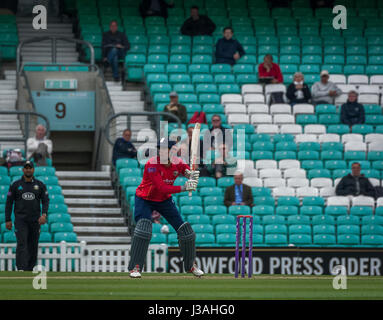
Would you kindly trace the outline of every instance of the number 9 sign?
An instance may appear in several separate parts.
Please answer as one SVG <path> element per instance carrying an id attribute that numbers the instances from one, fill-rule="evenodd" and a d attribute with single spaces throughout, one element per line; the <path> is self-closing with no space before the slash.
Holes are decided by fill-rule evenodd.
<path id="1" fill-rule="evenodd" d="M 60 102 L 55 105 L 55 111 L 57 112 L 55 116 L 57 117 L 55 118 L 61 119 L 65 118 L 66 114 L 66 105 L 64 103 Z"/>

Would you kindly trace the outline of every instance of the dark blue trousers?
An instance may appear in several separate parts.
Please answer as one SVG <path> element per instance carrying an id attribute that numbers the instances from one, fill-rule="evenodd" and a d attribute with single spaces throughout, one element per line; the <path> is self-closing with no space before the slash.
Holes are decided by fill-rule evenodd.
<path id="1" fill-rule="evenodd" d="M 119 73 L 118 64 L 119 59 L 125 58 L 124 57 L 124 50 L 121 48 L 113 48 L 108 52 L 107 57 L 107 59 L 111 66 L 112 70 L 113 76 L 115 79 L 119 77 Z"/>
<path id="2" fill-rule="evenodd" d="M 170 198 L 164 201 L 160 202 L 146 200 L 139 197 L 135 196 L 135 208 L 134 212 L 135 218 L 136 223 L 143 218 L 151 220 L 152 212 L 155 210 L 159 212 L 169 223 L 177 232 L 178 229 L 184 222 L 178 210 L 175 205 L 174 200 Z"/>

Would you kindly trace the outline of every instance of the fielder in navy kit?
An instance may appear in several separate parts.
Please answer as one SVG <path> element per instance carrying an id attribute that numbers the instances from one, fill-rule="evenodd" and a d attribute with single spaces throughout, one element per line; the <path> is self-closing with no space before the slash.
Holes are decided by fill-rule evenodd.
<path id="1" fill-rule="evenodd" d="M 37 262 L 38 244 L 40 229 L 40 225 L 46 223 L 49 203 L 48 193 L 44 183 L 34 178 L 34 166 L 32 162 L 26 161 L 24 165 L 22 178 L 16 181 L 10 186 L 7 198 L 5 212 L 6 228 L 12 231 L 12 222 L 11 217 L 13 205 L 14 205 L 15 222 L 15 232 L 17 240 L 16 255 L 16 264 L 18 271 L 32 271 Z M 40 206 L 41 202 L 42 208 Z"/>

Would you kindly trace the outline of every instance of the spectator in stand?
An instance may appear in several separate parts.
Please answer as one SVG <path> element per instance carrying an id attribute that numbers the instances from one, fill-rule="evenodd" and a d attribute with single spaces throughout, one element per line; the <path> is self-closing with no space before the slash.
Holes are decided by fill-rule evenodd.
<path id="1" fill-rule="evenodd" d="M 29 160 L 33 158 L 33 160 L 37 166 L 46 165 L 46 159 L 51 158 L 52 150 L 52 141 L 46 137 L 46 128 L 42 125 L 37 125 L 35 137 L 32 137 L 27 140 L 27 159 Z"/>
<path id="2" fill-rule="evenodd" d="M 199 15 L 199 10 L 198 6 L 193 6 L 190 10 L 190 16 L 183 24 L 181 28 L 181 33 L 184 35 L 193 36 L 206 35 L 211 36 L 214 31 L 216 27 L 214 23 L 208 16 L 204 15 Z"/>
<path id="3" fill-rule="evenodd" d="M 132 142 L 130 141 L 131 137 L 131 130 L 127 129 L 124 129 L 122 137 L 118 138 L 115 143 L 113 149 L 113 154 L 112 161 L 113 165 L 115 165 L 117 160 L 119 159 L 126 158 L 136 158 L 137 156 L 137 151 Z"/>
<path id="4" fill-rule="evenodd" d="M 124 59 L 127 52 L 130 48 L 130 44 L 126 36 L 123 32 L 118 31 L 118 26 L 117 21 L 110 21 L 110 30 L 103 34 L 102 43 L 102 55 L 104 63 L 108 62 L 112 66 L 113 77 L 116 82 L 119 81 L 119 71 L 118 64 L 119 60 Z"/>
<path id="5" fill-rule="evenodd" d="M 235 158 L 230 155 L 228 147 L 223 143 L 219 145 L 217 152 L 212 150 L 210 154 L 213 159 L 209 159 L 212 163 L 208 169 L 217 180 L 223 176 L 231 175 L 233 173 L 229 170 L 233 170 L 237 167 L 237 162 Z"/>
<path id="6" fill-rule="evenodd" d="M 170 99 L 170 103 L 164 107 L 164 112 L 172 113 L 180 119 L 182 123 L 186 123 L 187 121 L 187 114 L 186 107 L 183 105 L 179 103 L 179 98 L 177 92 L 173 91 L 169 94 Z M 164 116 L 164 121 L 173 122 L 177 122 L 172 118 Z"/>
<path id="7" fill-rule="evenodd" d="M 172 1 L 168 3 L 164 0 L 142 0 L 141 4 L 140 4 L 139 8 L 142 18 L 145 18 L 149 16 L 160 16 L 166 19 L 167 19 L 168 15 L 168 8 L 173 8 L 174 6 L 174 2 Z"/>
<path id="8" fill-rule="evenodd" d="M 361 124 L 365 123 L 365 111 L 363 105 L 357 102 L 358 97 L 358 93 L 356 91 L 352 90 L 348 92 L 348 98 L 347 102 L 342 105 L 341 108 L 341 114 L 340 118 L 341 122 L 350 126 L 351 127 L 355 124 Z"/>
<path id="9" fill-rule="evenodd" d="M 368 178 L 361 174 L 361 164 L 355 161 L 352 165 L 352 172 L 341 179 L 336 188 L 336 195 L 341 196 L 357 196 L 362 195 L 366 196 L 375 197 L 375 189 L 371 183 Z"/>
<path id="10" fill-rule="evenodd" d="M 215 56 L 216 60 L 215 63 L 220 64 L 227 64 L 234 65 L 238 59 L 245 55 L 245 51 L 239 41 L 232 39 L 233 35 L 233 29 L 230 27 L 225 27 L 223 33 L 223 38 L 219 39 L 216 44 L 216 49 Z"/>
<path id="11" fill-rule="evenodd" d="M 253 199 L 251 187 L 243 183 L 243 173 L 238 171 L 234 175 L 234 180 L 235 184 L 227 188 L 225 192 L 224 201 L 225 206 L 230 207 L 228 206 L 241 205 L 252 206 L 253 202 Z"/>
<path id="12" fill-rule="evenodd" d="M 308 86 L 304 82 L 304 75 L 300 72 L 296 72 L 294 75 L 293 83 L 291 83 L 288 87 L 286 95 L 290 102 L 291 106 L 294 106 L 295 104 L 304 103 L 309 103 L 309 102 L 311 98 L 311 93 Z"/>
<path id="13" fill-rule="evenodd" d="M 264 56 L 264 62 L 258 65 L 258 76 L 260 79 L 263 78 L 267 78 L 272 77 L 271 83 L 283 83 L 283 78 L 279 65 L 275 63 L 273 63 L 273 58 L 271 54 L 268 54 Z"/>
<path id="14" fill-rule="evenodd" d="M 228 147 L 230 150 L 233 143 L 233 138 L 229 130 L 225 130 L 225 129 L 222 125 L 222 120 L 220 115 L 214 114 L 211 120 L 212 122 L 212 128 L 210 129 L 211 139 L 211 147 L 213 150 L 216 148 L 216 144 L 225 143 Z M 222 139 L 221 141 L 221 137 L 222 135 Z M 216 143 L 216 139 L 217 137 L 217 141 Z"/>
<path id="15" fill-rule="evenodd" d="M 312 93 L 312 100 L 314 104 L 334 104 L 334 98 L 340 95 L 342 92 L 333 82 L 329 81 L 329 72 L 326 70 L 322 70 L 320 74 L 320 81 L 314 83 L 311 89 Z"/>

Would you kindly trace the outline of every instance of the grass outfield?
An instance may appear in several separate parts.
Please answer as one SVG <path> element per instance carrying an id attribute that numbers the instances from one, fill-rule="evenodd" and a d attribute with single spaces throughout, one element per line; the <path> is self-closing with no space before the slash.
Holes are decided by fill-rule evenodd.
<path id="1" fill-rule="evenodd" d="M 332 285 L 333 276 L 292 276 L 270 275 L 257 275 L 250 279 L 235 279 L 233 275 L 207 275 L 202 278 L 195 278 L 189 274 L 161 274 L 147 273 L 140 279 L 130 279 L 126 273 L 60 273 L 48 272 L 47 277 L 47 290 L 36 290 L 32 288 L 33 273 L 29 272 L 0 272 L 0 299 L 87 299 L 137 299 L 141 300 L 148 299 L 194 299 L 198 300 L 217 299 L 349 299 L 383 299 L 383 277 L 348 277 L 347 290 L 333 290 Z"/>

